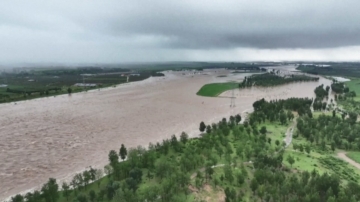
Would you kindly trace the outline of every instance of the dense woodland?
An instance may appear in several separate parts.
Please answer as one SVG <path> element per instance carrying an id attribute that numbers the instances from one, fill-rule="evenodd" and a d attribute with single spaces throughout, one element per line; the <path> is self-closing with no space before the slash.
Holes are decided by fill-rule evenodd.
<path id="1" fill-rule="evenodd" d="M 316 97 L 313 104 L 313 109 L 317 111 L 325 110 L 327 106 L 327 102 L 326 102 L 328 98 L 330 87 L 328 86 L 327 85 L 325 90 L 324 87 L 324 86 L 322 83 L 321 85 L 315 88 L 314 92 L 316 96 Z"/>
<path id="2" fill-rule="evenodd" d="M 331 85 L 331 89 L 336 93 L 335 98 L 335 100 L 348 100 L 346 99 L 356 97 L 356 95 L 355 91 L 350 91 L 348 87 L 343 83 L 342 82 L 338 82 L 334 81 Z"/>
<path id="3" fill-rule="evenodd" d="M 351 202 L 360 200 L 360 187 L 353 176 L 347 176 L 348 183 L 341 184 L 342 175 L 319 174 L 316 170 L 309 172 L 293 172 L 292 167 L 285 166 L 283 162 L 287 161 L 292 165 L 296 160 L 290 157 L 284 159 L 284 145 L 278 141 L 273 141 L 264 123 L 285 125 L 295 119 L 294 113 L 299 115 L 297 129 L 297 135 L 307 138 L 310 144 L 325 150 L 336 148 L 360 150 L 360 139 L 356 136 L 360 133 L 360 128 L 351 115 L 349 118 L 333 116 L 322 116 L 314 118 L 309 108 L 313 100 L 293 98 L 289 99 L 268 102 L 263 99 L 253 103 L 254 111 L 243 123 L 239 124 L 242 119 L 240 115 L 223 118 L 220 122 L 207 125 L 201 121 L 199 129 L 202 133 L 201 137 L 190 139 L 186 133 L 182 133 L 179 137 L 173 136 L 155 144 L 150 144 L 147 149 L 140 146 L 136 148 L 127 148 L 123 145 L 119 146 L 119 151 L 111 150 L 108 155 L 109 165 L 105 166 L 104 170 L 90 169 L 76 175 L 70 183 L 59 185 L 55 179 L 51 179 L 38 191 L 28 193 L 24 196 L 17 195 L 12 198 L 10 202 L 58 202 L 68 201 L 75 202 L 102 201 L 153 202 L 186 201 L 206 184 L 217 190 L 224 191 L 226 202 L 251 201 L 292 202 L 298 201 L 309 202 Z M 101 178 L 104 171 L 106 176 Z M 328 158 L 323 161 L 328 162 Z"/>
<path id="4" fill-rule="evenodd" d="M 311 144 L 315 144 L 319 146 L 324 150 L 335 150 L 336 148 L 346 150 L 360 150 L 360 138 L 358 135 L 360 132 L 360 128 L 359 124 L 356 124 L 357 114 L 353 113 L 349 113 L 349 116 L 346 118 L 345 114 L 342 114 L 341 117 L 337 116 L 335 111 L 333 111 L 333 115 L 331 116 L 320 115 L 317 119 L 313 119 L 306 116 L 304 116 L 298 119 L 297 127 L 300 135 L 306 138 Z"/>
<path id="5" fill-rule="evenodd" d="M 352 63 L 349 62 L 345 63 L 328 63 L 324 65 L 325 64 L 299 65 L 297 69 L 307 73 L 318 75 L 328 75 L 335 76 L 356 77 L 360 77 L 360 64 L 358 63 Z"/>
<path id="6" fill-rule="evenodd" d="M 245 78 L 242 83 L 239 84 L 239 88 L 243 88 L 247 87 L 256 86 L 268 87 L 272 86 L 281 85 L 294 82 L 316 81 L 320 79 L 316 77 L 311 77 L 302 75 L 298 75 L 282 76 L 276 75 L 276 72 L 269 72 L 271 73 L 259 74 L 250 76 Z"/>

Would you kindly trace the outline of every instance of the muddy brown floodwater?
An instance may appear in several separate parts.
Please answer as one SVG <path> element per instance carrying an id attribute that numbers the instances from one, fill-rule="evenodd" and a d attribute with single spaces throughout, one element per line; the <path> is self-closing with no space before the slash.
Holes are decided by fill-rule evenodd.
<path id="1" fill-rule="evenodd" d="M 216 77 L 230 72 L 226 70 L 210 70 L 201 75 L 190 75 L 186 72 L 184 76 L 182 72 L 167 72 L 165 77 L 148 79 L 140 82 L 126 84 L 116 87 L 74 94 L 70 96 L 66 95 L 38 99 L 0 105 L 0 201 L 15 194 L 38 188 L 52 176 L 60 181 L 70 179 L 73 175 L 89 166 L 101 168 L 107 163 L 109 150 L 113 149 L 118 150 L 121 144 L 125 144 L 127 147 L 146 146 L 151 142 L 157 142 L 174 134 L 178 135 L 183 131 L 187 132 L 191 137 L 198 136 L 198 125 L 202 120 L 209 124 L 234 114 L 251 111 L 253 102 L 259 98 L 275 99 L 293 97 L 313 97 L 313 90 L 319 83 L 328 82 L 325 78 L 317 82 L 291 84 L 273 88 L 255 88 L 243 90 L 236 90 L 236 108 L 230 108 L 230 99 L 225 97 L 231 93 L 227 91 L 218 98 L 201 97 L 196 95 L 201 86 L 207 83 L 239 80 L 250 74 L 231 74 L 227 77 Z"/>

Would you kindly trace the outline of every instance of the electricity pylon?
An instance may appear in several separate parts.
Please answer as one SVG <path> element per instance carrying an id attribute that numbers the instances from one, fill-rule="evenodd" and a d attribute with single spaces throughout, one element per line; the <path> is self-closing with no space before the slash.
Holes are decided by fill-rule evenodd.
<path id="1" fill-rule="evenodd" d="M 235 92 L 234 94 L 235 88 L 232 89 L 232 94 L 230 100 L 231 98 L 230 102 L 231 100 L 230 106 L 231 108 L 235 107 Z"/>

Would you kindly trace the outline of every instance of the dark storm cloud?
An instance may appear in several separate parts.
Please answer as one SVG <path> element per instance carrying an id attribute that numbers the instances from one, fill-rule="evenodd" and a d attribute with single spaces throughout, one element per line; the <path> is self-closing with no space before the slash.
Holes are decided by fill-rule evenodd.
<path id="1" fill-rule="evenodd" d="M 14 0 L 2 2 L 0 13 L 0 61 L 66 61 L 70 62 L 87 61 L 114 62 L 120 61 L 155 60 L 179 60 L 211 58 L 215 55 L 220 58 L 235 50 L 241 49 L 266 50 L 294 50 L 307 49 L 326 50 L 351 46 L 355 47 L 360 45 L 360 12 L 358 12 L 360 1 L 356 0 L 274 0 L 270 1 L 264 0 L 233 0 L 223 1 L 201 0 L 188 0 L 180 1 L 170 0 L 94 1 L 83 0 L 71 1 L 20 1 Z M 319 53 L 319 58 L 324 58 L 325 53 Z M 246 55 L 247 51 L 242 51 L 241 55 Z M 204 50 L 209 53 L 207 58 Z M 304 57 L 310 56 L 303 53 Z"/>
<path id="2" fill-rule="evenodd" d="M 179 3 L 159 1 L 150 1 L 151 3 L 139 4 L 136 10 L 132 10 L 123 18 L 112 17 L 108 19 L 109 24 L 106 30 L 115 35 L 134 34 L 142 34 L 160 36 L 169 39 L 162 44 L 167 47 L 200 49 L 207 48 L 230 48 L 243 47 L 266 48 L 328 48 L 355 45 L 360 45 L 360 14 L 357 10 L 360 6 L 360 1 L 305 1 L 230 1 L 211 5 L 211 1 L 202 1 L 202 3 Z"/>

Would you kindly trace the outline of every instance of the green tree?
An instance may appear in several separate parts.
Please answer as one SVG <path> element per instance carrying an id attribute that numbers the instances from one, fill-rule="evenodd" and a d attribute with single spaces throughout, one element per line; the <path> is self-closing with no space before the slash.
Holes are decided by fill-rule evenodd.
<path id="1" fill-rule="evenodd" d="M 90 176 L 90 180 L 93 181 L 95 181 L 96 177 L 96 169 L 95 169 L 90 166 L 89 172 Z"/>
<path id="2" fill-rule="evenodd" d="M 58 187 L 59 189 L 58 183 L 57 185 L 56 179 L 52 178 L 50 178 L 48 182 L 46 184 L 45 183 L 41 189 L 42 194 L 45 200 L 45 202 L 56 202 L 58 200 L 59 196 Z"/>
<path id="3" fill-rule="evenodd" d="M 236 124 L 239 124 L 240 123 L 242 118 L 241 118 L 240 114 L 238 114 L 235 116 L 235 120 Z"/>
<path id="4" fill-rule="evenodd" d="M 275 141 L 276 146 L 279 146 L 280 145 L 280 141 L 278 140 Z"/>
<path id="5" fill-rule="evenodd" d="M 287 117 L 289 121 L 293 119 L 294 117 L 293 113 L 290 111 L 287 112 Z"/>
<path id="6" fill-rule="evenodd" d="M 82 187 L 84 183 L 83 175 L 80 173 L 79 173 L 75 175 L 73 180 L 76 182 L 75 187 L 76 187 L 80 190 Z"/>
<path id="7" fill-rule="evenodd" d="M 220 183 L 219 179 L 215 177 L 214 179 L 213 177 L 213 182 L 215 186 L 216 189 L 217 185 L 221 184 Z"/>
<path id="8" fill-rule="evenodd" d="M 75 195 L 77 194 L 78 183 L 77 180 L 76 175 L 75 175 L 70 183 L 70 184 L 74 191 Z"/>
<path id="9" fill-rule="evenodd" d="M 91 202 L 95 202 L 96 198 L 96 194 L 94 190 L 91 190 L 89 193 L 89 198 Z"/>
<path id="10" fill-rule="evenodd" d="M 240 186 L 245 182 L 245 178 L 243 174 L 241 172 L 237 174 L 237 181 Z"/>
<path id="11" fill-rule="evenodd" d="M 283 110 L 280 114 L 280 120 L 281 124 L 286 124 L 287 121 L 287 117 L 284 111 Z"/>
<path id="12" fill-rule="evenodd" d="M 98 187 L 100 187 L 101 181 L 100 179 L 103 177 L 103 173 L 102 169 L 96 169 L 95 178 L 96 183 L 97 181 Z"/>
<path id="13" fill-rule="evenodd" d="M 306 144 L 305 146 L 305 150 L 309 155 L 311 151 L 311 146 L 308 144 Z"/>
<path id="14" fill-rule="evenodd" d="M 302 144 L 299 144 L 298 147 L 300 152 L 303 152 L 304 150 L 304 148 Z"/>
<path id="15" fill-rule="evenodd" d="M 292 166 L 295 162 L 295 160 L 290 154 L 287 158 L 288 163 Z"/>
<path id="16" fill-rule="evenodd" d="M 199 188 L 202 186 L 203 182 L 203 177 L 200 171 L 197 171 L 195 182 L 196 187 Z"/>
<path id="17" fill-rule="evenodd" d="M 202 122 L 201 121 L 200 126 L 199 128 L 200 132 L 204 132 L 206 128 L 206 126 L 204 122 Z"/>
<path id="18" fill-rule="evenodd" d="M 115 150 L 111 150 L 109 153 L 109 155 L 108 155 L 110 163 L 112 166 L 119 162 L 118 159 L 119 161 L 119 156 L 117 154 Z"/>
<path id="19" fill-rule="evenodd" d="M 86 169 L 83 173 L 84 186 L 86 190 L 86 188 L 87 186 L 91 180 L 91 175 L 89 171 L 87 170 Z"/>
<path id="20" fill-rule="evenodd" d="M 296 151 L 297 150 L 299 146 L 295 143 L 291 144 L 293 145 L 293 149 Z"/>
<path id="21" fill-rule="evenodd" d="M 88 202 L 88 201 L 87 197 L 83 194 L 79 194 L 77 197 L 77 201 L 80 202 Z"/>
<path id="22" fill-rule="evenodd" d="M 253 178 L 250 183 L 250 187 L 254 195 L 255 193 L 255 192 L 257 189 L 259 185 L 258 184 L 257 180 L 254 178 Z"/>
<path id="23" fill-rule="evenodd" d="M 260 130 L 260 133 L 264 135 L 267 133 L 267 130 L 265 126 L 262 126 Z"/>
<path id="24" fill-rule="evenodd" d="M 120 187 L 118 183 L 111 180 L 111 182 L 110 180 L 106 187 L 106 193 L 108 200 L 112 200 L 114 197 L 116 193 L 116 190 L 120 188 L 118 187 Z"/>
<path id="25" fill-rule="evenodd" d="M 225 179 L 227 180 L 232 184 L 234 180 L 234 178 L 231 166 L 227 165 L 224 166 L 224 171 Z"/>
<path id="26" fill-rule="evenodd" d="M 211 163 L 207 163 L 205 170 L 205 175 L 206 173 L 205 178 L 205 179 L 207 183 L 208 179 L 211 179 L 211 177 L 214 172 L 214 170 Z"/>
<path id="27" fill-rule="evenodd" d="M 69 87 L 67 90 L 68 94 L 71 94 L 72 93 L 72 89 Z M 48 91 L 47 90 L 47 92 L 48 92 Z"/>
<path id="28" fill-rule="evenodd" d="M 33 196 L 34 198 L 34 194 L 30 192 L 26 193 L 26 195 L 24 197 L 25 201 L 28 202 L 35 202 Z"/>
<path id="29" fill-rule="evenodd" d="M 180 140 L 184 145 L 188 140 L 189 138 L 187 133 L 183 132 L 182 132 L 180 136 Z"/>
<path id="30" fill-rule="evenodd" d="M 207 126 L 206 127 L 206 133 L 209 133 L 207 134 L 211 133 L 211 126 L 209 125 Z"/>
<path id="31" fill-rule="evenodd" d="M 230 118 L 229 118 L 231 123 L 234 123 L 235 121 L 235 117 L 234 116 L 230 116 Z"/>
<path id="32" fill-rule="evenodd" d="M 18 194 L 16 195 L 15 196 L 11 198 L 11 202 L 24 202 L 24 197 L 22 195 Z"/>
<path id="33" fill-rule="evenodd" d="M 104 171 L 107 176 L 110 177 L 110 176 L 113 172 L 113 169 L 111 165 L 107 165 L 105 166 L 104 167 Z"/>
<path id="34" fill-rule="evenodd" d="M 335 151 L 336 147 L 336 146 L 335 142 L 331 142 L 331 148 L 333 152 Z"/>
<path id="35" fill-rule="evenodd" d="M 68 202 L 70 194 L 70 189 L 69 185 L 65 182 L 63 182 L 62 187 L 63 192 L 63 196 L 65 197 Z"/>
<path id="36" fill-rule="evenodd" d="M 123 145 L 125 144 L 121 144 L 121 147 L 119 151 L 119 155 L 123 161 L 124 161 L 127 155 L 127 150 L 125 146 Z"/>

